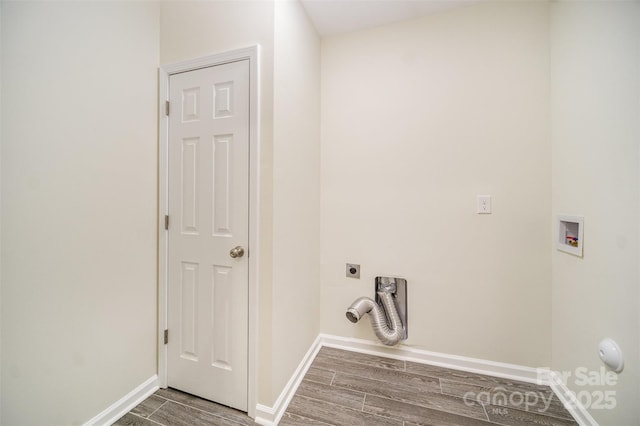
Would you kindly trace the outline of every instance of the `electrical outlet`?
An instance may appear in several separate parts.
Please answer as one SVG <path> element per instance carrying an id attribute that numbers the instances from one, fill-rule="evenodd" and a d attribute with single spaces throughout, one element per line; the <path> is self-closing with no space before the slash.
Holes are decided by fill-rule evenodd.
<path id="1" fill-rule="evenodd" d="M 355 278 L 359 279 L 360 277 L 360 265 L 358 264 L 351 264 L 347 263 L 346 266 L 346 277 Z"/>
<path id="2" fill-rule="evenodd" d="M 489 195 L 478 195 L 477 198 L 477 213 L 480 214 L 491 214 L 491 196 Z"/>

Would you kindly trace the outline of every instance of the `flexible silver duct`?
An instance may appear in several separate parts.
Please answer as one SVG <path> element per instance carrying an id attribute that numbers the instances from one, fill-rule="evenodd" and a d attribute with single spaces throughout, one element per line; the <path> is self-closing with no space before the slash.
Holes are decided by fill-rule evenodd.
<path id="1" fill-rule="evenodd" d="M 372 327 L 375 334 L 383 344 L 390 346 L 397 344 L 404 336 L 402 323 L 394 302 L 391 292 L 376 292 L 382 303 L 383 308 L 370 298 L 362 297 L 356 299 L 346 312 L 346 316 L 349 321 L 356 323 L 367 313 L 369 313 Z M 390 324 L 387 323 L 386 311 L 389 318 Z"/>

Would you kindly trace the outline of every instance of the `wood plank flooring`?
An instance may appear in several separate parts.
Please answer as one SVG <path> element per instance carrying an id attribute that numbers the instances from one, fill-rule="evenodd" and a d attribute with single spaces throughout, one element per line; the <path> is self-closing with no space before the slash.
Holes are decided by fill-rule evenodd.
<path id="1" fill-rule="evenodd" d="M 549 426 L 578 425 L 549 387 L 542 386 L 444 368 L 323 347 L 317 355 L 280 422 L 280 426 L 305 425 L 383 425 L 406 426 L 427 425 L 450 426 L 522 426 L 526 425 Z"/>
<path id="2" fill-rule="evenodd" d="M 252 426 L 257 424 L 243 412 L 199 398 L 195 396 L 173 389 L 160 389 L 113 424 L 117 426 L 214 426 Z"/>
<path id="3" fill-rule="evenodd" d="M 450 426 L 523 426 L 527 425 L 546 426 L 568 426 L 577 424 L 558 399 L 548 387 L 444 368 L 323 347 L 311 365 L 279 424 L 283 426 L 315 426 L 325 425 L 348 426 L 408 426 L 427 425 Z M 219 425 L 232 426 L 257 424 L 244 413 L 170 388 L 159 390 L 116 422 L 116 426 L 192 426 Z"/>

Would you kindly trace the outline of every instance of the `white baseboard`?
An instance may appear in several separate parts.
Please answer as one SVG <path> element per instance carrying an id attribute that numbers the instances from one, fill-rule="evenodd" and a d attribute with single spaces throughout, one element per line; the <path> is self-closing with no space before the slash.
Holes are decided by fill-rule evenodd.
<path id="1" fill-rule="evenodd" d="M 138 386 L 126 395 L 117 401 L 87 422 L 83 426 L 108 426 L 112 424 L 152 394 L 159 389 L 158 375 L 154 375 Z"/>
<path id="2" fill-rule="evenodd" d="M 299 385 L 321 347 L 321 338 L 319 335 L 311 346 L 294 372 L 292 376 L 277 399 L 273 407 L 269 407 L 261 404 L 256 405 L 254 421 L 260 425 L 269 426 L 276 426 L 284 414 L 289 403 L 293 397 Z"/>
<path id="3" fill-rule="evenodd" d="M 549 386 L 550 384 L 549 370 L 467 357 L 428 351 L 407 346 L 386 346 L 378 342 L 366 340 L 321 334 L 320 337 L 322 346 L 326 346 L 373 355 L 381 356 L 459 370 L 526 382 Z"/>
<path id="4" fill-rule="evenodd" d="M 581 426 L 598 426 L 597 422 L 577 399 L 575 393 L 570 390 L 563 381 L 560 374 L 556 372 L 551 372 L 550 377 L 550 387 L 558 397 L 565 407 L 579 424 Z"/>
<path id="5" fill-rule="evenodd" d="M 572 392 L 568 390 L 557 374 L 546 368 L 536 368 L 428 351 L 401 345 L 392 347 L 386 346 L 379 342 L 324 334 L 320 334 L 314 342 L 280 395 L 273 407 L 257 404 L 255 422 L 265 426 L 274 426 L 278 424 L 294 394 L 316 355 L 322 346 L 330 347 L 379 356 L 432 365 L 464 371 L 482 374 L 546 386 L 550 387 L 581 426 L 599 426 L 589 414 L 575 399 Z"/>
<path id="6" fill-rule="evenodd" d="M 549 386 L 580 426 L 599 426 L 597 422 L 577 399 L 575 395 L 565 384 L 561 379 L 559 374 L 546 368 L 536 368 L 459 356 L 427 351 L 404 346 L 388 347 L 378 342 L 335 336 L 321 335 L 321 345 L 369 354 L 388 357 L 482 374 L 541 385 Z"/>
<path id="7" fill-rule="evenodd" d="M 266 426 L 276 426 L 284 414 L 288 405 L 318 352 L 324 346 L 368 354 L 421 363 L 515 380 L 549 386 L 581 426 L 598 426 L 598 424 L 583 406 L 577 401 L 573 392 L 568 389 L 556 372 L 511 364 L 460 356 L 428 351 L 401 345 L 390 347 L 374 341 L 320 334 L 312 344 L 276 401 L 273 407 L 257 404 L 255 411 L 255 423 Z M 116 402 L 87 422 L 83 426 L 109 426 L 149 396 L 159 389 L 158 375 L 154 375 Z"/>

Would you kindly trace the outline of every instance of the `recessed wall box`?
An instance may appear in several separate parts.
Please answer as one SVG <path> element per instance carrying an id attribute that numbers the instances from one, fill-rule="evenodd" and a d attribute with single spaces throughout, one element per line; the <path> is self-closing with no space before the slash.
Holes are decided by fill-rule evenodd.
<path id="1" fill-rule="evenodd" d="M 583 257 L 583 234 L 584 232 L 583 227 L 584 218 L 580 216 L 557 215 L 557 249 L 580 257 Z"/>
<path id="2" fill-rule="evenodd" d="M 408 339 L 407 290 L 407 280 L 402 278 L 386 277 L 375 277 L 375 291 L 376 295 L 375 300 L 377 304 L 382 306 L 382 302 L 377 293 L 381 291 L 391 293 L 399 316 L 402 323 L 403 333 L 402 341 Z M 389 318 L 389 314 L 387 312 L 387 319 Z"/>

